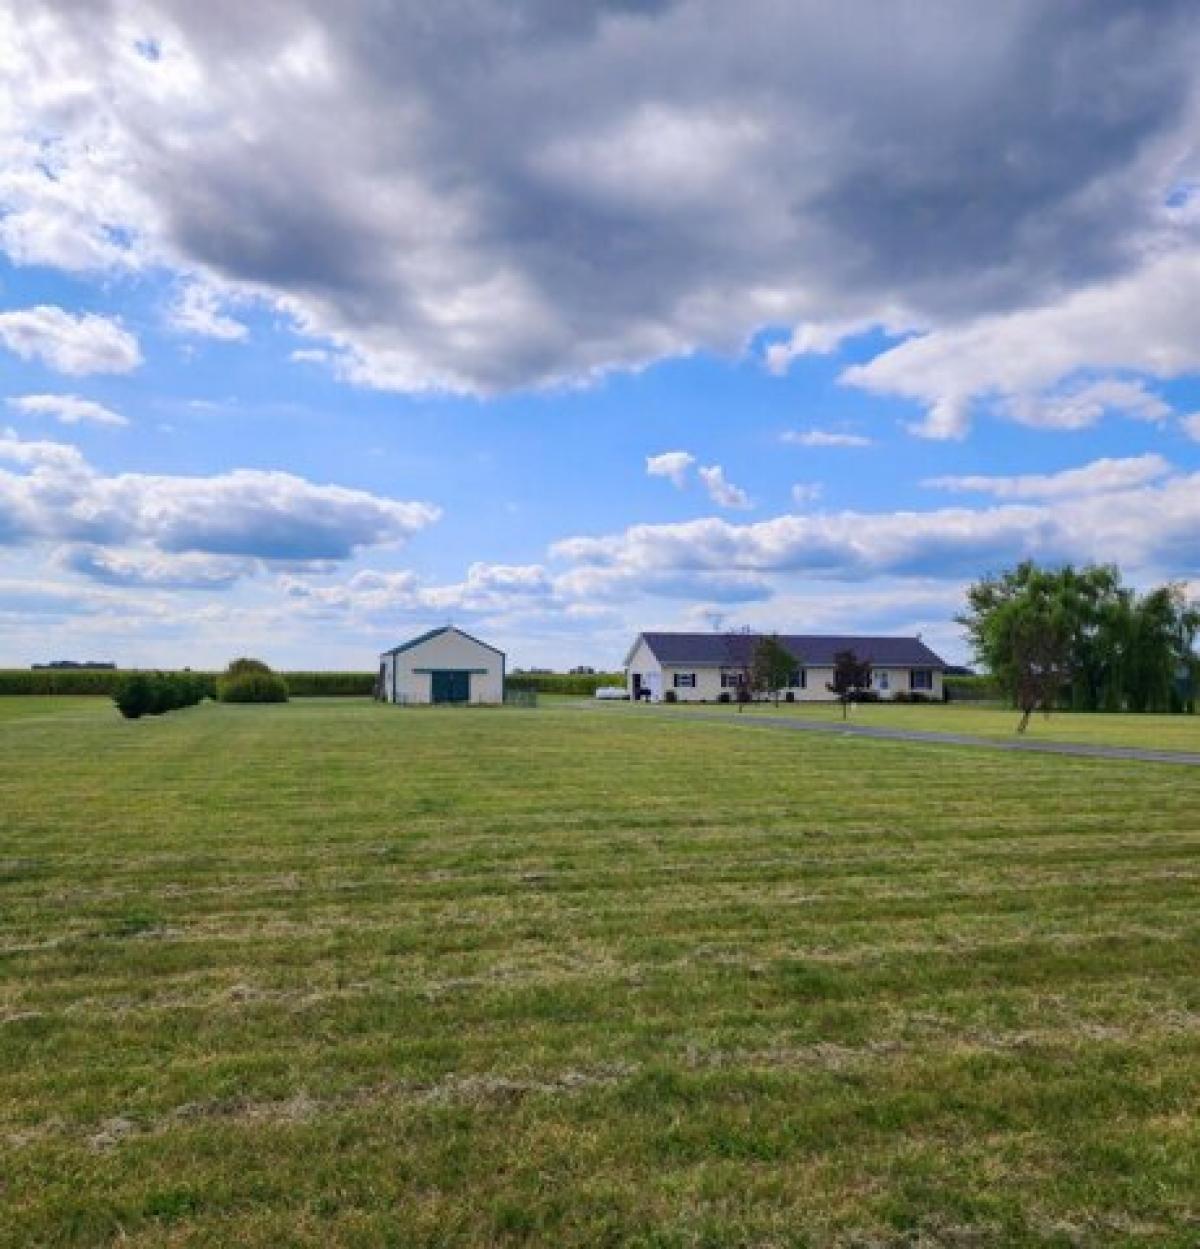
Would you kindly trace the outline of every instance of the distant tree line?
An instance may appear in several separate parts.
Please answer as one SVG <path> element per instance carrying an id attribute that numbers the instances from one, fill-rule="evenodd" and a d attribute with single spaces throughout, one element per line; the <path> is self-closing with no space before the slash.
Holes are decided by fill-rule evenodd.
<path id="1" fill-rule="evenodd" d="M 1028 561 L 1007 572 L 978 581 L 967 590 L 967 610 L 958 618 L 978 658 L 1021 712 L 1021 732 L 1035 710 L 1166 712 L 1194 710 L 1200 664 L 1195 649 L 1200 626 L 1200 610 L 1175 583 L 1140 593 L 1124 584 L 1115 565 L 1045 568 Z"/>

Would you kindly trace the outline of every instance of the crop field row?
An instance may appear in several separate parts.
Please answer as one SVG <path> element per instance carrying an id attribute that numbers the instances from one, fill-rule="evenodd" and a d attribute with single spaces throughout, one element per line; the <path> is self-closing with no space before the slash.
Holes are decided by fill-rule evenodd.
<path id="1" fill-rule="evenodd" d="M 346 699 L 263 707 L 205 706 L 126 723 L 105 702 L 29 700 L 0 720 L 0 1246 L 250 1246 L 1194 1246 L 1200 1233 L 1200 776 L 1155 765 L 1037 757 L 809 735 L 750 733 L 629 708 L 403 710 Z"/>

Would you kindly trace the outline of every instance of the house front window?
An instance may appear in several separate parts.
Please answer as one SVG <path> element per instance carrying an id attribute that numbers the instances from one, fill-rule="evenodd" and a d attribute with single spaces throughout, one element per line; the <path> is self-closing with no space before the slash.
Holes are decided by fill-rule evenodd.
<path id="1" fill-rule="evenodd" d="M 737 689 L 742 683 L 742 674 L 739 672 L 721 672 L 721 689 Z"/>
<path id="2" fill-rule="evenodd" d="M 914 669 L 911 673 L 910 682 L 912 691 L 922 691 L 931 692 L 933 688 L 933 671 L 928 669 Z"/>
<path id="3" fill-rule="evenodd" d="M 874 678 L 875 688 L 881 692 L 888 692 L 890 689 L 890 674 L 886 671 L 882 671 L 874 673 Z"/>
<path id="4" fill-rule="evenodd" d="M 799 669 L 793 671 L 790 675 L 788 681 L 788 687 L 794 689 L 807 689 L 807 673 L 805 669 Z"/>
<path id="5" fill-rule="evenodd" d="M 675 689 L 686 688 L 696 688 L 696 673 L 675 673 L 673 677 L 673 684 Z"/>

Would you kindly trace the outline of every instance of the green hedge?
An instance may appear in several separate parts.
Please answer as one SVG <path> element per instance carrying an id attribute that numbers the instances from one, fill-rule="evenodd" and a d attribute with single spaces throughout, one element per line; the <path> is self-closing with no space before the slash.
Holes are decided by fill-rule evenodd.
<path id="1" fill-rule="evenodd" d="M 235 671 L 224 675 L 217 681 L 217 696 L 219 701 L 226 703 L 283 703 L 288 701 L 289 695 L 288 685 L 280 675 L 272 672 L 248 671 Z"/>
<path id="2" fill-rule="evenodd" d="M 974 676 L 944 676 L 944 685 L 947 701 L 1002 701 L 1005 695 L 992 677 L 984 675 Z"/>
<path id="3" fill-rule="evenodd" d="M 506 679 L 506 688 L 513 691 L 525 690 L 545 694 L 592 696 L 599 687 L 613 685 L 625 686 L 624 673 L 590 674 L 522 674 L 510 674 Z"/>
<path id="4" fill-rule="evenodd" d="M 124 675 L 113 694 L 113 700 L 121 714 L 128 719 L 137 719 L 145 715 L 160 715 L 173 710 L 196 705 L 211 694 L 210 681 L 203 674 L 170 672 L 160 673 L 134 672 Z"/>

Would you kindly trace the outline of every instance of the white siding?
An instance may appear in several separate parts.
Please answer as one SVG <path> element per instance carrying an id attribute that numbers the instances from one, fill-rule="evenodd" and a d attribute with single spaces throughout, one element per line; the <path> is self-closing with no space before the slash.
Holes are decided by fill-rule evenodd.
<path id="1" fill-rule="evenodd" d="M 717 702 L 723 690 L 720 668 L 710 666 L 673 665 L 662 667 L 662 692 L 672 690 L 678 702 Z M 805 687 L 781 691 L 781 700 L 790 692 L 795 702 L 827 702 L 836 700 L 828 688 L 833 679 L 833 668 L 829 666 L 806 667 Z M 910 668 L 889 667 L 873 673 L 873 687 L 883 699 L 894 699 L 899 692 L 907 693 L 911 688 Z M 934 700 L 940 700 L 943 695 L 942 672 L 932 669 L 932 690 L 919 692 Z M 695 685 L 677 685 L 676 677 L 694 675 Z M 736 691 L 731 688 L 726 691 L 732 700 L 736 698 Z M 882 688 L 882 674 L 886 674 L 886 689 Z M 647 671 L 643 662 L 643 667 L 629 670 Z"/>
<path id="2" fill-rule="evenodd" d="M 634 675 L 641 677 L 643 688 L 649 687 L 653 689 L 661 680 L 662 668 L 644 640 L 639 640 L 626 665 L 626 675 L 627 689 L 632 699 L 634 695 Z"/>
<path id="3" fill-rule="evenodd" d="M 718 701 L 722 692 L 728 693 L 732 701 L 736 699 L 736 689 L 722 687 L 721 668 L 697 666 L 677 665 L 663 668 L 663 690 L 673 690 L 678 701 Z M 781 691 L 781 698 L 791 691 L 795 701 L 828 701 L 833 697 L 826 688 L 828 682 L 832 680 L 832 669 L 828 667 L 806 667 L 805 687 Z M 686 675 L 695 674 L 695 687 L 676 685 L 676 675 Z"/>

